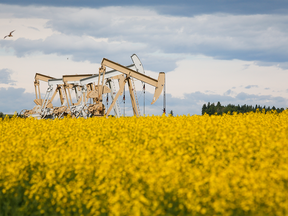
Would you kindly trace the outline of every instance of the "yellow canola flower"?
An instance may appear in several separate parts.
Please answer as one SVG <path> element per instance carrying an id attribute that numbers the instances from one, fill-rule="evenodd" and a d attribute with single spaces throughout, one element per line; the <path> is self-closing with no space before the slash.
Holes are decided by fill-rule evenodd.
<path id="1" fill-rule="evenodd" d="M 0 120 L 0 214 L 7 215 L 176 215 L 288 215 L 288 110 L 279 114 L 275 112 L 262 112 L 216 116 L 203 115 L 168 117 L 162 116 L 76 119 L 68 118 L 52 120 L 41 120 L 16 118 Z"/>

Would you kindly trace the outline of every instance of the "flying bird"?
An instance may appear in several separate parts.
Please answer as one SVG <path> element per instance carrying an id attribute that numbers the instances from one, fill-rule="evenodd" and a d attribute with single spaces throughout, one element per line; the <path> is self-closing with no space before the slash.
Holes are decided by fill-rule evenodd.
<path id="1" fill-rule="evenodd" d="M 12 33 L 16 30 L 14 30 L 10 32 L 10 34 L 5 36 L 4 39 L 7 37 L 13 37 Z"/>

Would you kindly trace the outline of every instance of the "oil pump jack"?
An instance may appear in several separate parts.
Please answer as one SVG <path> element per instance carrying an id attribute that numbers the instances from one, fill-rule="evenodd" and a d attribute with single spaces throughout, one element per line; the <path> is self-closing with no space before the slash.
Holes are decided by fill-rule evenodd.
<path id="1" fill-rule="evenodd" d="M 133 114 L 138 117 L 139 115 L 136 102 L 131 79 L 134 78 L 150 85 L 156 88 L 155 89 L 153 100 L 151 104 L 154 104 L 158 99 L 164 87 L 165 77 L 165 72 L 160 72 L 157 80 L 136 71 L 130 68 L 117 63 L 105 58 L 102 59 L 101 66 L 99 69 L 98 81 L 97 90 L 91 91 L 90 95 L 93 94 L 93 98 L 95 98 L 96 102 L 90 109 L 88 108 L 89 112 L 90 112 L 95 116 L 104 116 L 104 114 L 107 118 L 115 104 L 119 96 L 123 94 L 125 84 L 128 84 L 131 101 L 132 106 L 133 110 Z M 111 78 L 118 79 L 119 83 L 119 90 L 113 100 L 111 104 L 106 113 L 105 112 L 105 108 L 102 97 L 103 93 L 103 87 L 105 84 L 105 80 L 106 66 L 120 73 L 119 74 Z M 102 78 L 102 83 L 101 81 Z"/>
<path id="2" fill-rule="evenodd" d="M 86 103 L 89 104 L 88 110 L 90 116 L 95 116 L 102 115 L 104 114 L 97 113 L 97 106 L 98 106 L 96 102 L 98 99 L 98 88 L 99 74 L 97 74 L 93 75 L 93 76 L 81 79 L 80 82 L 81 84 L 84 88 L 84 95 L 86 91 L 87 92 L 85 85 L 91 85 L 96 87 L 91 90 L 91 92 L 87 94 L 87 99 L 92 99 L 93 97 L 93 104 Z M 124 79 L 124 74 L 116 70 L 105 71 L 105 84 L 103 87 L 102 93 L 104 94 L 109 92 L 112 100 L 113 101 L 117 92 L 116 88 L 117 84 L 115 81 L 118 80 L 118 83 L 123 81 Z M 135 53 L 131 57 L 133 64 L 126 66 L 126 67 L 138 72 L 144 74 L 144 69 L 140 60 Z M 117 99 L 113 106 L 114 114 L 116 117 L 120 117 L 121 115 L 120 107 Z M 133 78 L 131 79 L 133 87 L 134 97 L 136 101 L 138 112 L 140 114 L 139 109 L 140 111 L 137 95 L 135 86 Z M 108 93 L 107 95 L 107 107 L 108 105 Z M 103 113 L 104 108 L 102 103 Z M 107 86 L 109 89 L 111 90 L 107 90 Z M 94 84 L 97 83 L 97 86 Z"/>
<path id="3" fill-rule="evenodd" d="M 89 75 L 67 75 L 62 78 L 58 79 L 42 74 L 36 73 L 34 82 L 36 98 L 34 101 L 36 105 L 33 109 L 29 110 L 22 110 L 20 114 L 25 118 L 31 116 L 40 119 L 46 118 L 50 118 L 54 119 L 55 117 L 59 117 L 62 115 L 72 114 L 70 112 L 70 107 L 74 108 L 79 104 L 75 103 L 72 103 L 72 97 L 71 99 L 70 89 L 75 89 L 77 95 L 77 89 L 73 83 L 84 77 L 91 76 Z M 48 87 L 44 99 L 41 98 L 40 87 L 40 82 L 38 81 L 43 81 L 48 82 Z M 58 92 L 60 100 L 61 106 L 56 108 L 52 103 Z M 71 106 L 70 106 L 68 97 L 67 92 L 70 97 Z M 54 92 L 52 96 L 51 95 L 54 89 Z"/>
<path id="4" fill-rule="evenodd" d="M 41 113 L 41 109 L 45 100 L 41 99 L 40 86 L 40 81 L 49 82 L 47 81 L 51 79 L 55 79 L 55 78 L 45 75 L 38 73 L 36 73 L 35 76 L 34 81 L 34 85 L 36 98 L 34 101 L 35 105 L 36 104 L 33 109 L 29 110 L 27 110 L 25 109 L 20 112 L 20 115 L 23 115 L 24 117 L 40 115 Z M 50 108 L 54 107 L 53 106 L 50 100 L 49 103 L 46 104 L 46 107 Z M 48 88 L 49 90 L 49 85 Z"/>
<path id="5" fill-rule="evenodd" d="M 93 75 L 94 74 L 83 74 L 79 75 L 64 75 L 62 79 L 63 79 L 64 85 L 64 92 L 67 99 L 67 106 L 63 106 L 57 109 L 56 110 L 58 114 L 60 114 L 61 115 L 57 117 L 61 117 L 64 114 L 69 114 L 73 117 L 87 117 L 87 113 L 85 109 L 86 105 L 85 95 L 83 95 L 83 91 L 82 90 L 83 86 L 81 86 L 80 81 L 81 79 L 89 77 Z M 70 89 L 74 91 L 77 102 L 73 104 L 72 96 L 70 90 Z"/>
<path id="6" fill-rule="evenodd" d="M 113 108 L 116 116 L 120 117 L 120 109 L 117 100 L 119 96 L 123 94 L 126 83 L 128 84 L 129 91 L 134 115 L 139 117 L 140 113 L 139 105 L 133 79 L 137 79 L 143 83 L 155 87 L 155 91 L 152 103 L 153 104 L 157 101 L 164 87 L 165 77 L 165 72 L 160 72 L 157 80 L 145 75 L 142 64 L 135 53 L 131 57 L 134 64 L 125 67 L 125 66 L 105 58 L 103 58 L 98 74 L 65 75 L 60 79 L 56 79 L 52 77 L 37 73 L 36 73 L 34 82 L 36 98 L 34 101 L 37 105 L 31 110 L 24 110 L 24 117 L 32 116 L 39 118 L 60 118 L 65 115 L 69 114 L 73 117 L 83 117 L 85 118 L 93 116 L 108 116 Z M 39 81 L 43 81 L 48 82 L 48 87 L 46 93 L 45 98 L 41 100 Z M 110 93 L 112 100 L 112 102 L 107 111 L 103 103 L 103 94 L 107 94 Z M 52 101 L 58 92 L 61 104 L 61 107 L 53 107 Z M 76 103 L 73 103 L 70 90 L 74 90 L 76 98 Z M 119 86 L 118 93 L 115 87 L 114 80 L 118 80 Z M 50 95 L 55 86 L 56 87 L 51 99 Z M 106 67 L 112 69 L 112 71 L 106 71 Z M 88 99 L 93 102 L 89 104 Z"/>

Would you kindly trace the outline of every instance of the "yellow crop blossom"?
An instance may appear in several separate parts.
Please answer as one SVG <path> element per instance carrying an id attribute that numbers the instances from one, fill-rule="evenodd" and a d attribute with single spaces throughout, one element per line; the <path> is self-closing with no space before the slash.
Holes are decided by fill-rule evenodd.
<path id="1" fill-rule="evenodd" d="M 0 216 L 5 215 L 288 215 L 288 110 L 279 114 L 275 112 L 262 112 L 216 116 L 203 115 L 168 117 L 164 116 L 107 118 L 41 120 L 16 118 L 0 120 Z"/>

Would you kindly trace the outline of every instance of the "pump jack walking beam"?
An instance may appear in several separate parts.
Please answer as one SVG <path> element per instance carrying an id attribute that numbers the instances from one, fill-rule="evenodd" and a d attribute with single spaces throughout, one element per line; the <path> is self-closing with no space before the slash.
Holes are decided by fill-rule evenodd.
<path id="1" fill-rule="evenodd" d="M 165 74 L 164 72 L 160 72 L 157 80 L 145 75 L 133 70 L 119 64 L 108 59 L 104 58 L 103 59 L 101 65 L 108 67 L 123 73 L 130 77 L 130 76 L 141 81 L 153 86 L 156 87 L 152 103 L 150 104 L 154 104 L 158 99 L 163 89 L 165 80 Z"/>

